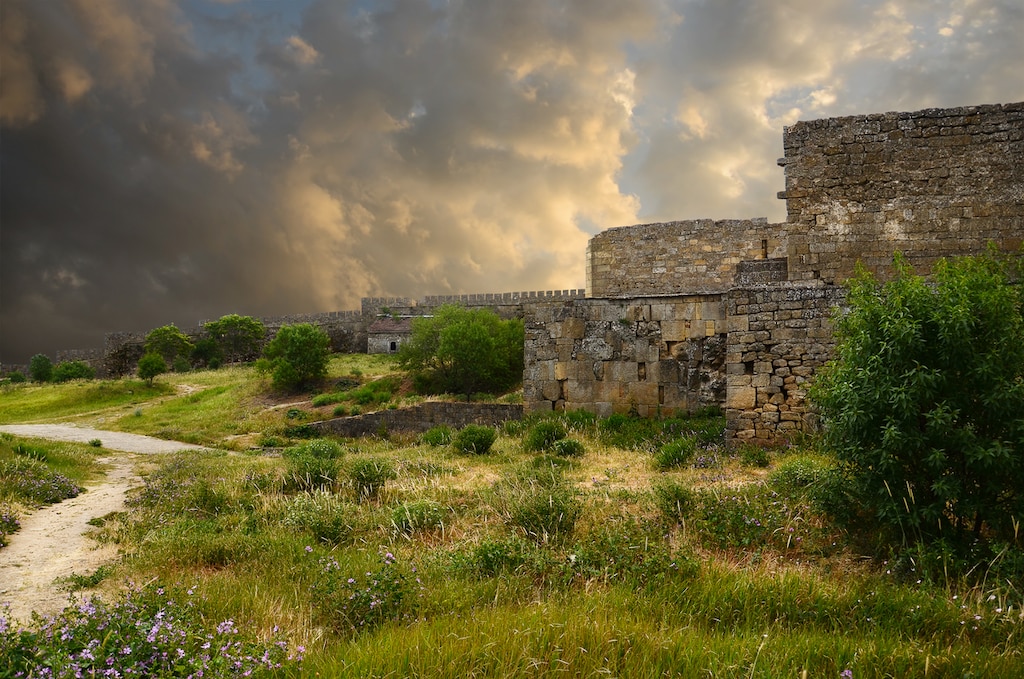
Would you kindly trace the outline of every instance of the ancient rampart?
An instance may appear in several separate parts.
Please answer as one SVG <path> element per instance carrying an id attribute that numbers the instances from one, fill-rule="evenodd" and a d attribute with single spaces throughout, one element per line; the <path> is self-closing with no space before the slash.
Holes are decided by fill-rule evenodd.
<path id="1" fill-rule="evenodd" d="M 668 413 L 716 404 L 726 409 L 731 437 L 769 443 L 815 426 L 805 397 L 808 383 L 835 347 L 829 317 L 844 298 L 843 284 L 859 262 L 884 278 L 890 274 L 893 252 L 900 249 L 921 273 L 927 273 L 938 258 L 982 252 L 990 242 L 1005 251 L 1018 251 L 1024 238 L 1024 103 L 848 117 L 797 123 L 784 131 L 786 190 L 778 195 L 787 201 L 787 222 L 773 225 L 763 219 L 685 221 L 614 228 L 593 237 L 587 249 L 588 300 L 528 307 L 524 399 L 526 412 L 579 407 L 605 414 L 612 412 Z M 689 323 L 683 336 L 677 332 L 679 319 Z"/>

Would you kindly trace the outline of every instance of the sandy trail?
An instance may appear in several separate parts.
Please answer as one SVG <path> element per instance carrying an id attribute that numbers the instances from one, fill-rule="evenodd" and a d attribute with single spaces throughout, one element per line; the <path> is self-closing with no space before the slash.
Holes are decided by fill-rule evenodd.
<path id="1" fill-rule="evenodd" d="M 137 435 L 64 425 L 2 425 L 0 431 L 22 436 L 84 443 L 98 438 L 105 449 L 125 452 L 98 460 L 108 466 L 106 477 L 87 486 L 87 490 L 75 498 L 42 508 L 21 520 L 22 529 L 8 537 L 10 545 L 0 550 L 0 604 L 9 602 L 11 618 L 27 623 L 34 611 L 46 616 L 58 613 L 68 602 L 68 594 L 60 590 L 58 580 L 74 574 L 88 575 L 117 557 L 116 546 L 100 546 L 86 535 L 92 528 L 87 521 L 123 510 L 127 491 L 142 481 L 133 471 L 137 455 L 188 450 L 206 450 L 202 447 Z"/>

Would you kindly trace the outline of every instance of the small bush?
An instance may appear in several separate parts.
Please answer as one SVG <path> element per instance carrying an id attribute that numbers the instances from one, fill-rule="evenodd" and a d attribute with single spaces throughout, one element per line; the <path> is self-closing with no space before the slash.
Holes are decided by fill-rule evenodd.
<path id="1" fill-rule="evenodd" d="M 350 573 L 332 558 L 321 559 L 319 572 L 313 586 L 315 608 L 323 621 L 339 631 L 355 634 L 373 628 L 390 621 L 399 621 L 413 616 L 415 609 L 415 590 L 408 574 L 398 566 L 394 557 L 390 552 L 384 555 L 382 565 L 374 571 L 363 573 Z"/>
<path id="2" fill-rule="evenodd" d="M 571 534 L 582 511 L 582 505 L 575 490 L 565 482 L 560 472 L 552 468 L 539 469 L 526 467 L 505 477 L 495 488 L 498 508 L 508 524 L 522 530 L 526 536 L 538 542 L 546 543 L 563 539 Z"/>
<path id="3" fill-rule="evenodd" d="M 348 413 L 347 408 L 343 405 L 337 405 L 333 410 L 333 417 L 345 417 Z"/>
<path id="4" fill-rule="evenodd" d="M 357 497 L 360 501 L 376 499 L 387 482 L 396 478 L 397 473 L 389 460 L 382 458 L 366 458 L 355 461 L 349 470 L 349 476 L 353 484 Z"/>
<path id="5" fill-rule="evenodd" d="M 92 446 L 93 447 L 102 447 L 102 441 L 99 439 L 96 438 L 89 440 L 88 445 Z"/>
<path id="6" fill-rule="evenodd" d="M 87 380 L 95 378 L 95 370 L 86 363 L 79 361 L 61 362 L 54 368 L 52 378 L 54 382 L 61 383 L 77 379 L 85 379 Z"/>
<path id="7" fill-rule="evenodd" d="M 480 425 L 466 425 L 455 437 L 452 442 L 453 447 L 460 453 L 482 455 L 488 453 L 497 438 L 497 432 L 493 428 Z"/>
<path id="8" fill-rule="evenodd" d="M 27 379 L 25 375 L 19 371 L 14 371 L 9 373 L 7 377 L 11 383 L 23 383 L 27 381 Z"/>
<path id="9" fill-rule="evenodd" d="M 662 471 L 686 465 L 693 459 L 697 449 L 697 440 L 692 437 L 683 437 L 662 446 L 656 454 L 654 459 L 656 468 Z"/>
<path id="10" fill-rule="evenodd" d="M 674 523 L 681 523 L 689 517 L 695 505 L 695 496 L 693 490 L 675 481 L 666 481 L 654 486 L 654 498 L 656 506 L 664 517 Z"/>
<path id="11" fill-rule="evenodd" d="M 392 520 L 397 529 L 408 534 L 418 531 L 429 531 L 442 527 L 445 513 L 443 506 L 436 502 L 429 500 L 417 500 L 410 502 L 404 503 L 393 511 Z"/>
<path id="12" fill-rule="evenodd" d="M 309 532 L 319 541 L 331 544 L 341 544 L 350 538 L 354 530 L 352 519 L 356 511 L 356 507 L 328 492 L 320 490 L 307 493 L 302 493 L 295 496 L 284 509 L 282 523 L 287 526 Z"/>
<path id="13" fill-rule="evenodd" d="M 29 373 L 33 381 L 38 382 L 47 382 L 51 381 L 53 374 L 53 364 L 50 358 L 44 354 L 40 353 L 32 356 L 30 360 Z"/>
<path id="14" fill-rule="evenodd" d="M 423 433 L 420 439 L 423 443 L 435 447 L 447 445 L 453 441 L 454 433 L 452 429 L 445 425 L 440 425 L 434 427 Z"/>
<path id="15" fill-rule="evenodd" d="M 585 453 L 585 447 L 583 443 L 577 440 L 565 438 L 555 441 L 552 446 L 552 452 L 559 457 L 569 458 L 582 457 Z"/>
<path id="16" fill-rule="evenodd" d="M 564 426 L 558 421 L 549 419 L 540 421 L 531 427 L 528 432 L 524 441 L 524 449 L 530 452 L 546 452 L 551 450 L 555 442 L 565 438 L 567 434 Z"/>
<path id="17" fill-rule="evenodd" d="M 339 444 L 330 439 L 312 439 L 301 445 L 286 449 L 283 454 L 288 466 L 288 472 L 285 483 L 285 489 L 308 491 L 318 489 L 333 489 L 338 482 L 340 471 L 339 459 L 343 456 L 344 451 Z"/>
<path id="18" fill-rule="evenodd" d="M 763 447 L 751 444 L 747 444 L 740 447 L 739 452 L 740 461 L 743 466 L 750 467 L 764 468 L 769 466 L 769 455 L 767 450 Z"/>

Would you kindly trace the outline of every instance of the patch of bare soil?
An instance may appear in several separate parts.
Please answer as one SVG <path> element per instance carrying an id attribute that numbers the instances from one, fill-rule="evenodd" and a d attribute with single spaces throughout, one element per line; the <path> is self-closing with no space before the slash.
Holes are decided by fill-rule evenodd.
<path id="1" fill-rule="evenodd" d="M 117 549 L 111 545 L 101 546 L 88 535 L 94 528 L 87 522 L 123 510 L 127 491 L 142 481 L 134 472 L 138 454 L 169 452 L 185 449 L 203 449 L 197 446 L 136 435 L 62 425 L 4 425 L 0 430 L 18 435 L 81 442 L 99 439 L 105 449 L 123 452 L 98 460 L 108 466 L 105 478 L 91 484 L 77 497 L 41 509 L 21 519 L 21 530 L 8 537 L 10 545 L 0 550 L 0 603 L 9 603 L 10 617 L 27 623 L 33 611 L 43 615 L 57 614 L 68 602 L 68 593 L 61 588 L 61 580 L 73 575 L 90 575 L 103 565 L 117 559 Z"/>

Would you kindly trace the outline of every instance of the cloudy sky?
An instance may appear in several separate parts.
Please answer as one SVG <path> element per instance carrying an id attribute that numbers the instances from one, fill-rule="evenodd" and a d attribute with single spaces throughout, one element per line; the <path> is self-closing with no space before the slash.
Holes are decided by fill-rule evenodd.
<path id="1" fill-rule="evenodd" d="M 764 217 L 782 221 L 782 126 L 828 116 L 1024 100 L 1024 4 L 1017 0 L 255 0 L 3 0 L 0 17 L 0 362 L 24 362 L 32 353 L 101 345 L 108 330 L 145 330 L 172 322 L 184 327 L 229 313 L 270 315 L 358 308 L 360 297 L 582 288 L 587 238 L 608 227 L 671 219 Z"/>

